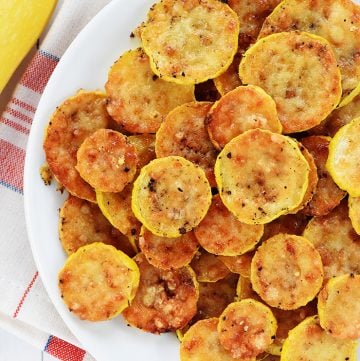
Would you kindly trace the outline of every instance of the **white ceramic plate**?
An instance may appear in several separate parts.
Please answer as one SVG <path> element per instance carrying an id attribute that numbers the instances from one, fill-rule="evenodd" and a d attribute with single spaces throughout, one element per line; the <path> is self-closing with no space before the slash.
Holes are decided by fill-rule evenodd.
<path id="1" fill-rule="evenodd" d="M 153 1 L 149 0 L 114 0 L 108 5 L 88 24 L 71 45 L 61 59 L 49 81 L 37 109 L 29 138 L 25 166 L 25 211 L 29 237 L 36 264 L 48 294 L 64 321 L 86 350 L 90 352 L 98 361 L 123 360 L 141 361 L 178 360 L 178 342 L 174 336 L 167 334 L 160 336 L 148 334 L 127 326 L 121 316 L 109 322 L 93 323 L 78 320 L 65 307 L 60 297 L 57 284 L 57 275 L 66 258 L 59 241 L 57 232 L 58 212 L 66 196 L 56 192 L 56 185 L 45 187 L 39 175 L 39 168 L 45 161 L 42 148 L 44 129 L 56 106 L 79 89 L 103 89 L 110 66 L 126 50 L 137 47 L 138 43 L 129 36 L 132 30 L 146 18 L 146 14 Z"/>
<path id="2" fill-rule="evenodd" d="M 37 109 L 29 138 L 25 166 L 25 211 L 28 233 L 34 257 L 43 282 L 51 299 L 64 321 L 86 350 L 92 354 L 98 361 L 120 360 L 145 361 L 179 361 L 179 349 L 178 342 L 174 336 L 167 334 L 159 336 L 149 334 L 127 327 L 121 316 L 109 322 L 93 323 L 78 320 L 65 307 L 60 297 L 57 284 L 57 275 L 66 258 L 58 239 L 58 210 L 67 196 L 56 192 L 55 185 L 45 187 L 39 175 L 39 169 L 45 160 L 42 148 L 44 129 L 53 111 L 58 104 L 81 88 L 89 90 L 102 89 L 106 80 L 108 71 L 113 62 L 126 50 L 137 47 L 138 43 L 129 37 L 132 30 L 144 19 L 154 0 L 113 0 L 83 30 L 64 54 L 49 81 Z"/>

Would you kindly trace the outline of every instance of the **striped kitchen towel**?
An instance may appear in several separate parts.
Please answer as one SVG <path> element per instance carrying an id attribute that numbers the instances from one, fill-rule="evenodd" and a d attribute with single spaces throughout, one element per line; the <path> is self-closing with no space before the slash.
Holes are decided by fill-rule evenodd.
<path id="1" fill-rule="evenodd" d="M 91 356 L 84 351 L 65 325 L 50 301 L 44 288 L 33 260 L 26 232 L 23 204 L 23 173 L 26 145 L 32 122 L 39 100 L 48 80 L 62 55 L 74 38 L 84 26 L 109 0 L 86 0 L 80 1 L 60 0 L 49 25 L 30 54 L 13 77 L 12 81 L 16 86 L 9 85 L 0 96 L 0 251 L 0 326 L 61 360 L 72 361 L 94 360 Z"/>

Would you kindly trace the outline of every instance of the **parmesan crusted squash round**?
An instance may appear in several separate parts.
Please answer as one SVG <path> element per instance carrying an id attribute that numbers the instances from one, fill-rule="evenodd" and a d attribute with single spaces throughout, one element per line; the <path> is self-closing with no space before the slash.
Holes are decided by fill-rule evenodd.
<path id="1" fill-rule="evenodd" d="M 191 230 L 199 224 L 207 212 L 211 202 L 211 188 L 203 170 L 189 161 L 181 157 L 175 156 L 171 156 L 153 160 L 141 170 L 140 174 L 134 183 L 132 195 L 132 208 L 135 215 L 146 228 L 156 235 L 166 237 L 177 237 Z"/>
<path id="2" fill-rule="evenodd" d="M 239 67 L 239 74 L 243 83 L 256 85 L 263 88 L 275 101 L 280 121 L 285 134 L 304 131 L 317 125 L 330 114 L 340 101 L 341 95 L 341 77 L 333 51 L 329 43 L 321 37 L 302 32 L 285 32 L 270 35 L 257 41 L 244 55 Z"/>
<path id="3" fill-rule="evenodd" d="M 182 84 L 190 84 L 199 83 L 217 76 L 224 72 L 231 63 L 237 49 L 239 28 L 239 20 L 237 15 L 228 5 L 216 0 L 162 0 L 154 5 L 148 14 L 148 18 L 141 32 L 141 37 L 143 48 L 150 58 L 151 67 L 155 74 L 167 81 Z"/>
<path id="4" fill-rule="evenodd" d="M 227 208 L 236 216 L 239 221 L 249 224 L 262 224 L 267 223 L 299 206 L 303 199 L 308 186 L 309 164 L 301 153 L 297 142 L 286 136 L 259 129 L 246 131 L 229 142 L 220 153 L 215 164 L 215 174 L 221 199 Z"/>

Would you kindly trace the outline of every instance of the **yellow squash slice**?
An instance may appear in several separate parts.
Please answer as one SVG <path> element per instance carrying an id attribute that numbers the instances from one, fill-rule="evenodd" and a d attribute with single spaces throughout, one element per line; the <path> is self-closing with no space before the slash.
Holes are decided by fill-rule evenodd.
<path id="1" fill-rule="evenodd" d="M 349 0 L 286 0 L 281 3 L 265 21 L 259 36 L 260 38 L 274 33 L 296 30 L 304 31 L 315 34 L 327 39 L 333 49 L 341 71 L 343 94 L 344 98 L 341 105 L 344 105 L 360 92 L 360 58 L 357 53 L 360 47 L 360 6 L 353 1 Z M 317 84 L 313 80 L 310 84 Z"/>
<path id="2" fill-rule="evenodd" d="M 356 348 L 357 344 L 355 341 L 347 340 L 341 340 L 334 337 L 320 327 L 318 316 L 312 316 L 307 318 L 289 332 L 289 336 L 285 341 L 281 355 L 281 361 L 336 361 L 356 361 Z"/>
<path id="3" fill-rule="evenodd" d="M 231 352 L 232 356 L 239 359 L 246 360 L 253 358 L 266 351 L 267 347 L 273 342 L 277 327 L 277 322 L 271 311 L 268 307 L 261 303 L 252 299 L 245 299 L 240 301 L 229 304 L 220 316 L 218 326 L 219 339 L 222 346 L 226 349 Z"/>
<path id="4" fill-rule="evenodd" d="M 77 152 L 77 163 L 76 168 L 80 174 L 80 176 L 94 188 L 103 192 L 121 192 L 134 178 L 137 168 L 137 155 L 134 146 L 128 141 L 126 136 L 119 132 L 109 129 L 99 129 L 83 141 Z"/>
<path id="5" fill-rule="evenodd" d="M 137 244 L 140 232 L 141 224 L 134 215 L 131 208 L 131 197 L 133 185 L 131 184 L 124 188 L 122 192 L 118 193 L 113 193 L 96 191 L 96 199 L 99 207 L 104 215 L 112 225 L 129 238 L 136 250 L 136 244 Z"/>
<path id="6" fill-rule="evenodd" d="M 349 340 L 349 339 L 356 340 L 360 337 L 360 275 L 346 274 L 347 275 L 338 276 L 329 280 L 319 294 L 318 299 L 318 309 L 320 324 L 323 328 L 333 336 L 340 339 Z"/>
<path id="7" fill-rule="evenodd" d="M 312 198 L 302 211 L 305 214 L 311 216 L 322 216 L 327 214 L 338 205 L 345 196 L 347 194 L 337 186 L 331 177 L 325 166 L 329 152 L 329 146 L 331 138 L 323 136 L 315 136 L 317 135 L 303 138 L 301 140 L 302 145 L 309 151 L 313 158 L 317 167 L 318 181 Z"/>
<path id="8" fill-rule="evenodd" d="M 137 155 L 137 166 L 139 170 L 147 164 L 152 160 L 156 158 L 155 149 L 155 134 L 140 134 L 128 136 L 128 140 L 135 148 Z"/>
<path id="9" fill-rule="evenodd" d="M 299 206 L 304 197 L 308 184 L 309 167 L 308 163 L 302 154 L 297 143 L 289 137 L 259 129 L 249 130 L 235 138 L 227 144 L 218 156 L 215 166 L 215 174 L 221 198 L 226 207 L 242 222 L 249 224 L 262 224 L 267 223 Z"/>
<path id="10" fill-rule="evenodd" d="M 277 114 L 276 105 L 273 99 L 260 88 L 256 86 L 250 85 L 248 86 L 240 86 L 226 94 L 212 106 L 207 119 L 207 128 L 211 139 L 216 148 L 220 150 L 231 140 L 247 130 L 257 128 L 266 129 L 276 133 L 281 133 L 282 127 Z"/>
<path id="11" fill-rule="evenodd" d="M 253 288 L 268 305 L 286 310 L 292 310 L 305 305 L 315 297 L 319 291 L 323 283 L 323 267 L 320 255 L 313 245 L 304 237 L 286 234 L 278 234 L 264 242 L 257 250 L 252 260 L 251 269 L 251 282 Z"/>
<path id="12" fill-rule="evenodd" d="M 214 195 L 211 205 L 205 217 L 195 229 L 195 235 L 202 247 L 209 252 L 214 254 L 226 256 L 235 256 L 243 254 L 253 249 L 260 239 L 263 233 L 264 225 L 249 225 L 238 221 L 235 217 L 223 204 L 219 195 Z"/>
<path id="13" fill-rule="evenodd" d="M 59 273 L 59 287 L 63 300 L 71 312 L 81 319 L 92 321 L 101 321 L 110 319 L 116 316 L 126 308 L 133 299 L 138 288 L 140 275 L 139 270 L 135 262 L 125 254 L 111 246 L 100 243 L 93 243 L 93 244 L 81 247 L 67 259 L 65 264 Z"/>
<path id="14" fill-rule="evenodd" d="M 237 15 L 225 4 L 215 0 L 204 0 L 200 2 L 192 0 L 162 0 L 154 5 L 148 14 L 148 19 L 141 31 L 142 44 L 151 61 L 151 66 L 155 74 L 168 81 L 184 84 L 190 84 L 199 83 L 223 73 L 230 64 L 237 49 L 239 28 L 239 21 Z"/>
<path id="15" fill-rule="evenodd" d="M 195 272 L 198 282 L 216 282 L 224 278 L 230 274 L 230 271 L 224 264 L 220 259 L 220 258 L 213 254 L 209 253 L 202 249 L 194 256 L 190 264 L 190 265 Z"/>
<path id="16" fill-rule="evenodd" d="M 207 361 L 211 360 L 222 361 L 232 361 L 236 360 L 232 357 L 231 353 L 224 349 L 220 344 L 217 330 L 218 318 L 209 318 L 211 319 L 201 320 L 195 323 L 185 334 L 180 345 L 180 361 Z M 255 357 L 254 359 L 246 361 L 255 361 Z"/>
<path id="17" fill-rule="evenodd" d="M 73 195 L 90 201 L 95 202 L 95 193 L 91 186 L 82 179 L 75 167 L 77 160 L 76 156 L 78 148 L 87 137 L 100 128 L 106 128 L 109 124 L 111 119 L 106 110 L 106 99 L 105 94 L 98 92 L 86 92 L 82 91 L 67 99 L 56 109 L 51 118 L 45 133 L 45 137 L 43 146 L 45 153 L 47 162 L 56 180 Z"/>
<path id="18" fill-rule="evenodd" d="M 194 86 L 183 86 L 166 82 L 156 76 L 151 70 L 148 56 L 144 52 L 141 47 L 124 53 L 114 64 L 109 71 L 108 78 L 105 88 L 108 99 L 107 109 L 110 115 L 127 131 L 133 133 L 155 133 L 169 111 L 181 104 L 194 100 Z"/>
<path id="19" fill-rule="evenodd" d="M 360 197 L 349 197 L 348 200 L 349 212 L 349 216 L 351 220 L 352 225 L 356 233 L 360 235 Z"/>
<path id="20" fill-rule="evenodd" d="M 239 74 L 243 84 L 251 84 L 260 86 L 275 100 L 279 118 L 282 124 L 284 133 L 292 133 L 307 130 L 317 125 L 330 114 L 340 101 L 341 94 L 340 75 L 335 56 L 329 43 L 324 39 L 308 33 L 292 32 L 273 34 L 261 39 L 245 53 L 239 68 Z"/>
<path id="21" fill-rule="evenodd" d="M 213 168 L 217 157 L 217 152 L 210 139 L 205 126 L 205 119 L 210 109 L 212 103 L 208 102 L 192 102 L 180 106 L 176 108 L 169 113 L 157 132 L 156 137 L 155 149 L 157 157 L 176 156 L 181 156 L 199 166 L 204 170 L 211 186 L 216 186 Z"/>
<path id="22" fill-rule="evenodd" d="M 342 189 L 348 192 L 352 197 L 360 197 L 360 161 L 359 163 L 360 155 L 360 117 L 353 119 L 349 124 L 344 126 L 339 130 L 331 141 L 329 147 L 329 155 L 326 163 L 326 167 L 337 185 Z"/>
<path id="23" fill-rule="evenodd" d="M 189 264 L 197 251 L 199 246 L 198 242 L 192 230 L 176 238 L 169 238 L 158 236 L 153 234 L 144 227 L 143 226 L 139 240 L 139 246 L 149 263 L 158 268 L 163 269 L 177 269 Z"/>
<path id="24" fill-rule="evenodd" d="M 360 236 L 356 234 L 349 217 L 349 211 L 345 199 L 342 203 L 326 216 L 318 217 L 314 217 L 308 224 L 304 232 L 304 236 L 311 242 L 319 252 L 321 256 L 324 269 L 324 282 L 335 276 L 350 273 L 360 273 Z"/>
<path id="25" fill-rule="evenodd" d="M 100 242 L 111 245 L 124 252 L 130 256 L 134 256 L 134 250 L 130 243 L 129 239 L 112 226 L 102 213 L 97 205 L 69 194 L 68 198 L 60 209 L 59 236 L 63 248 L 68 255 L 72 254 L 79 248 L 88 244 L 96 242 Z"/>
<path id="26" fill-rule="evenodd" d="M 244 277 L 250 277 L 250 271 L 252 258 L 254 254 L 254 251 L 252 251 L 236 256 L 220 256 L 218 257 L 226 266 L 232 273 L 239 274 Z"/>
<path id="27" fill-rule="evenodd" d="M 189 161 L 181 157 L 173 156 L 152 160 L 149 164 L 142 168 L 140 174 L 134 183 L 132 198 L 132 208 L 135 215 L 143 224 L 149 230 L 156 235 L 166 237 L 177 237 L 191 230 L 198 225 L 205 215 L 211 203 L 211 189 L 203 170 Z"/>
<path id="28" fill-rule="evenodd" d="M 143 254 L 139 253 L 134 259 L 140 270 L 140 283 L 135 297 L 131 304 L 123 313 L 125 319 L 128 324 L 144 331 L 158 334 L 159 333 L 167 332 L 182 328 L 189 322 L 196 313 L 197 308 L 196 306 L 199 294 L 198 285 L 195 275 L 192 269 L 188 266 L 175 270 L 161 270 L 149 264 Z"/>

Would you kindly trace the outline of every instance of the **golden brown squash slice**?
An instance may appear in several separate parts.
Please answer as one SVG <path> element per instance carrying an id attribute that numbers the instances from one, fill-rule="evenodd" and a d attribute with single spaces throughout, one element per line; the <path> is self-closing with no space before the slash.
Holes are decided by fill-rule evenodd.
<path id="1" fill-rule="evenodd" d="M 180 156 L 200 166 L 205 172 L 211 186 L 215 187 L 216 185 L 213 168 L 218 154 L 211 141 L 205 126 L 205 120 L 212 104 L 209 102 L 192 102 L 177 107 L 169 113 L 157 132 L 156 137 L 155 149 L 157 157 L 176 156 Z"/>
<path id="2" fill-rule="evenodd" d="M 76 168 L 80 174 L 80 176 L 94 188 L 103 192 L 121 192 L 134 178 L 137 168 L 137 155 L 134 146 L 128 141 L 126 136 L 119 132 L 109 129 L 99 129 L 83 141 L 77 152 L 77 163 Z"/>
<path id="3" fill-rule="evenodd" d="M 130 325 L 151 333 L 160 333 L 174 331 L 183 327 L 187 324 L 196 313 L 197 308 L 196 306 L 199 294 L 197 281 L 194 273 L 190 267 L 188 266 L 175 270 L 161 270 L 150 265 L 143 254 L 139 253 L 134 259 L 140 270 L 140 283 L 135 297 L 131 304 L 123 313 L 125 319 Z"/>
<path id="4" fill-rule="evenodd" d="M 149 263 L 160 269 L 177 269 L 189 264 L 197 251 L 199 246 L 197 239 L 192 231 L 186 233 L 176 238 L 170 238 L 158 236 L 153 234 L 144 227 L 143 226 L 139 240 L 139 246 Z"/>
<path id="5" fill-rule="evenodd" d="M 311 242 L 319 252 L 321 256 L 324 269 L 324 282 L 335 276 L 350 273 L 360 273 L 360 236 L 356 234 L 349 217 L 349 212 L 345 199 L 342 203 L 326 216 L 318 217 L 314 217 L 308 224 L 304 232 L 304 236 Z"/>
<path id="6" fill-rule="evenodd" d="M 324 39 L 308 33 L 292 32 L 285 32 L 270 35 L 257 41 L 244 55 L 239 68 L 239 74 L 243 84 L 251 84 L 260 86 L 274 99 L 277 106 L 278 115 L 283 128 L 284 133 L 300 132 L 311 128 L 317 125 L 330 114 L 340 101 L 341 95 L 340 73 L 335 56 L 329 43 Z"/>
<path id="7" fill-rule="evenodd" d="M 301 212 L 310 216 L 322 216 L 327 214 L 338 205 L 345 196 L 347 194 L 337 186 L 330 175 L 325 166 L 328 156 L 329 150 L 329 146 L 331 138 L 323 136 L 310 136 L 301 139 L 302 145 L 309 151 L 313 158 L 317 167 L 318 181 L 312 198 L 308 204 L 304 208 Z"/>
<path id="8" fill-rule="evenodd" d="M 351 220 L 352 225 L 356 233 L 360 235 L 360 197 L 353 197 L 349 196 L 348 201 L 349 212 L 349 216 Z"/>
<path id="9" fill-rule="evenodd" d="M 266 129 L 276 133 L 281 133 L 282 127 L 277 114 L 276 105 L 273 99 L 260 88 L 256 86 L 250 85 L 248 86 L 240 86 L 226 94 L 212 106 L 207 119 L 207 128 L 211 139 L 215 147 L 220 150 L 231 140 L 247 130 L 257 128 Z"/>
<path id="10" fill-rule="evenodd" d="M 360 117 L 355 119 L 341 128 L 330 142 L 328 159 L 326 163 L 326 167 L 336 184 L 342 189 L 348 192 L 351 197 L 360 197 L 360 165 L 359 161 L 360 155 Z"/>
<path id="11" fill-rule="evenodd" d="M 128 136 L 128 140 L 135 148 L 137 155 L 137 166 L 139 170 L 147 164 L 152 160 L 156 158 L 155 149 L 155 134 L 140 134 Z"/>
<path id="12" fill-rule="evenodd" d="M 134 183 L 132 195 L 132 208 L 135 215 L 143 224 L 146 228 L 156 235 L 166 237 L 177 237 L 191 230 L 198 225 L 205 215 L 211 203 L 211 188 L 202 169 L 184 158 L 175 156 L 170 156 L 151 161 L 149 164 L 142 168 L 140 174 Z"/>
<path id="13" fill-rule="evenodd" d="M 51 118 L 45 133 L 45 137 L 43 146 L 45 153 L 47 162 L 56 180 L 73 195 L 95 203 L 95 193 L 91 186 L 82 179 L 75 167 L 77 160 L 76 155 L 79 148 L 84 139 L 100 128 L 106 128 L 112 120 L 106 110 L 106 99 L 105 94 L 98 92 L 90 92 L 80 91 L 75 95 L 67 99 L 56 109 Z"/>
<path id="14" fill-rule="evenodd" d="M 140 275 L 139 270 L 135 262 L 125 254 L 111 246 L 100 243 L 92 243 L 92 244 L 81 247 L 66 260 L 65 264 L 59 273 L 59 287 L 63 300 L 71 312 L 81 319 L 92 321 L 101 321 L 110 319 L 116 316 L 125 309 L 134 298 L 139 282 Z"/>
<path id="15" fill-rule="evenodd" d="M 110 115 L 127 131 L 133 133 L 155 133 L 169 111 L 181 104 L 194 101 L 194 86 L 191 85 L 183 86 L 167 82 L 159 78 L 151 70 L 148 56 L 144 52 L 141 47 L 124 53 L 114 64 L 109 71 L 108 78 L 105 88 L 108 99 L 107 108 Z"/>
<path id="16" fill-rule="evenodd" d="M 281 361 L 320 361 L 318 360 L 329 361 L 339 360 L 356 361 L 356 348 L 357 344 L 355 341 L 347 340 L 341 340 L 334 337 L 320 327 L 318 316 L 312 316 L 307 318 L 289 332 L 289 336 L 285 341 L 281 355 Z"/>
<path id="17" fill-rule="evenodd" d="M 253 249 L 260 239 L 263 233 L 264 225 L 249 225 L 238 221 L 235 217 L 223 204 L 219 195 L 214 195 L 211 205 L 205 217 L 195 229 L 195 235 L 202 247 L 209 252 L 214 254 L 226 256 L 234 256 L 243 254 Z"/>
<path id="18" fill-rule="evenodd" d="M 323 268 L 321 258 L 319 253 L 311 243 L 304 237 L 286 234 L 278 234 L 264 242 L 257 250 L 252 260 L 251 269 L 251 282 L 253 288 L 268 305 L 286 310 L 293 310 L 305 305 L 315 297 L 321 288 L 323 281 Z"/>
<path id="19" fill-rule="evenodd" d="M 345 275 L 335 277 L 329 280 L 319 294 L 318 299 L 318 309 L 320 324 L 322 327 L 334 337 L 346 340 L 357 340 L 360 336 L 360 275 L 347 274 Z"/>
<path id="20" fill-rule="evenodd" d="M 96 204 L 87 201 L 70 195 L 63 205 L 60 210 L 59 233 L 59 237 L 63 248 L 68 255 L 72 254 L 80 247 L 96 242 L 100 242 L 111 245 L 131 256 L 135 254 L 134 250 L 128 238 L 115 229 L 104 216 L 99 208 Z"/>
<path id="21" fill-rule="evenodd" d="M 192 0 L 164 0 L 155 4 L 148 13 L 148 19 L 141 31 L 141 36 L 143 48 L 150 58 L 152 70 L 160 77 L 168 81 L 183 84 L 190 84 L 199 83 L 215 77 L 225 71 L 230 64 L 237 49 L 239 28 L 239 21 L 237 15 L 225 4 L 215 0 L 205 0 L 200 2 Z"/>
<path id="22" fill-rule="evenodd" d="M 265 21 L 261 30 L 259 37 L 261 38 L 270 34 L 296 30 L 304 31 L 315 34 L 327 39 L 333 49 L 341 71 L 343 94 L 346 98 L 343 99 L 342 105 L 344 105 L 353 98 L 354 95 L 359 93 L 360 89 L 359 85 L 360 81 L 360 58 L 357 53 L 360 47 L 360 6 L 353 1 L 349 0 L 286 0 L 281 3 Z M 313 85 L 317 83 L 312 82 Z"/>
<path id="23" fill-rule="evenodd" d="M 180 361 L 206 361 L 210 360 L 225 361 L 232 361 L 236 360 L 232 357 L 231 353 L 224 349 L 220 344 L 217 330 L 218 318 L 209 318 L 211 319 L 201 320 L 195 323 L 185 334 L 180 345 Z M 256 361 L 254 359 L 246 361 Z"/>
<path id="24" fill-rule="evenodd" d="M 239 274 L 244 277 L 250 277 L 250 275 L 251 261 L 255 251 L 251 251 L 238 256 L 220 256 L 218 257 L 226 266 L 232 273 Z"/>
<path id="25" fill-rule="evenodd" d="M 252 299 L 245 299 L 240 301 L 229 304 L 220 316 L 218 326 L 219 340 L 222 346 L 230 352 L 234 358 L 243 359 L 247 360 L 253 358 L 266 351 L 267 347 L 273 342 L 274 337 L 277 327 L 277 322 L 270 309 L 270 308 L 259 302 Z"/>
<path id="26" fill-rule="evenodd" d="M 309 164 L 301 153 L 297 142 L 286 136 L 259 129 L 253 129 L 241 134 L 228 143 L 218 156 L 215 166 L 215 174 L 221 199 L 227 208 L 242 222 L 249 224 L 262 224 L 267 223 L 299 206 L 304 197 L 308 184 Z"/>

